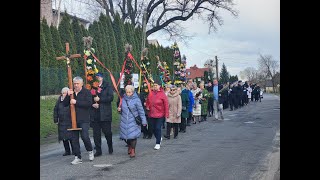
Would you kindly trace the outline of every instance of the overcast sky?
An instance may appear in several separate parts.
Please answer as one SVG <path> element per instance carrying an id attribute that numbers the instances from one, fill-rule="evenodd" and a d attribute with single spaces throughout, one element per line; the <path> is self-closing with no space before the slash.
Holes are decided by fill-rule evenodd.
<path id="1" fill-rule="evenodd" d="M 274 59 L 280 62 L 280 0 L 235 0 L 235 9 L 239 10 L 239 15 L 236 19 L 229 13 L 223 12 L 219 12 L 224 20 L 224 24 L 218 27 L 218 31 L 208 34 L 208 26 L 200 21 L 194 20 L 182 23 L 189 34 L 195 34 L 192 40 L 188 41 L 188 45 L 178 42 L 181 53 L 186 55 L 187 59 L 187 67 L 195 65 L 201 68 L 207 59 L 214 59 L 214 55 L 218 57 L 219 63 L 219 70 L 221 70 L 222 62 L 226 65 L 228 72 L 232 75 L 236 75 L 240 78 L 239 72 L 248 67 L 258 68 L 257 60 L 259 56 L 259 53 L 272 55 Z M 170 46 L 174 43 L 167 41 L 161 33 L 156 33 L 149 36 L 148 39 L 157 39 L 162 46 Z"/>
<path id="2" fill-rule="evenodd" d="M 187 59 L 187 67 L 195 65 L 199 67 L 203 67 L 206 60 L 211 59 L 217 56 L 219 63 L 219 70 L 221 70 L 222 62 L 226 65 L 228 72 L 232 75 L 236 75 L 240 78 L 239 72 L 248 67 L 253 67 L 258 69 L 258 65 L 257 60 L 259 56 L 259 53 L 272 55 L 274 59 L 280 62 L 280 0 L 234 0 L 235 6 L 234 8 L 239 11 L 239 16 L 236 18 L 229 13 L 224 11 L 219 12 L 220 16 L 222 16 L 224 23 L 222 26 L 218 26 L 218 31 L 208 34 L 208 25 L 196 19 L 181 23 L 180 25 L 184 26 L 188 34 L 194 34 L 193 40 L 189 40 L 187 45 L 182 42 L 177 42 L 179 46 L 181 53 L 186 55 Z M 160 32 L 156 32 L 148 37 L 148 39 L 157 39 L 159 43 L 165 47 L 170 46 L 175 42 L 166 40 L 164 35 Z M 86 8 L 80 8 L 73 5 L 78 1 L 70 0 L 64 0 L 61 5 L 62 7 L 74 4 L 68 8 L 68 12 L 74 12 L 78 11 L 77 16 L 81 15 Z M 53 7 L 57 5 L 54 1 Z"/>

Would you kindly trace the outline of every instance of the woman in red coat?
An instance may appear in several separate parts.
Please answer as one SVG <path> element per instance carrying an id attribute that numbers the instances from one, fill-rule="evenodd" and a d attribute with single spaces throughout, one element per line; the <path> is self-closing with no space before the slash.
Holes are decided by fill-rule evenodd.
<path id="1" fill-rule="evenodd" d="M 149 93 L 146 104 L 146 109 L 149 111 L 148 116 L 151 120 L 152 127 L 154 135 L 156 138 L 156 144 L 154 148 L 156 150 L 160 149 L 161 139 L 162 141 L 161 134 L 161 127 L 162 123 L 165 119 L 169 117 L 169 113 L 168 100 L 163 90 L 160 86 L 161 82 L 157 81 L 155 81 L 153 85 L 153 90 Z"/>

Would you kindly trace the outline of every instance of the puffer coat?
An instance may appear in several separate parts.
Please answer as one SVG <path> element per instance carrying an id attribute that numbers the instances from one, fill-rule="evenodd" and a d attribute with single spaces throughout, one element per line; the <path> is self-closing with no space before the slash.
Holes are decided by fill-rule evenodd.
<path id="1" fill-rule="evenodd" d="M 136 93 L 134 92 L 132 96 L 128 97 L 125 93 L 122 100 L 121 108 L 120 127 L 120 138 L 123 139 L 134 139 L 139 137 L 141 133 L 141 126 L 136 124 L 135 117 L 140 116 L 142 120 L 142 124 L 145 125 L 147 124 L 145 113 L 140 99 Z M 132 113 L 130 112 L 129 108 L 131 109 Z"/>

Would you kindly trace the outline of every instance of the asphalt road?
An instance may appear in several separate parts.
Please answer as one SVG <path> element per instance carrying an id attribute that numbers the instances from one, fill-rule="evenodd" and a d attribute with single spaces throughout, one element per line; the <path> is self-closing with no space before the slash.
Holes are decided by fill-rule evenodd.
<path id="1" fill-rule="evenodd" d="M 46 179 L 50 180 L 61 179 L 71 180 L 94 179 L 111 179 L 115 180 L 134 179 L 162 179 L 169 180 L 174 179 L 221 180 L 278 179 L 280 171 L 280 97 L 270 94 L 264 94 L 264 99 L 260 102 L 252 102 L 248 105 L 234 111 L 225 110 L 225 121 L 213 121 L 213 117 L 209 117 L 207 121 L 187 127 L 187 133 L 179 133 L 178 139 L 163 140 L 161 146 L 161 150 L 154 150 L 155 139 L 145 139 L 139 138 L 136 149 L 136 157 L 131 160 L 127 154 L 127 149 L 124 142 L 120 140 L 118 134 L 114 135 L 113 139 L 114 143 L 114 153 L 111 155 L 107 154 L 107 146 L 105 138 L 102 143 L 103 149 L 103 155 L 95 158 L 93 162 L 89 162 L 88 155 L 81 140 L 81 146 L 83 163 L 76 165 L 70 165 L 75 156 L 62 156 L 64 151 L 62 143 L 56 143 L 40 146 L 40 179 Z"/>

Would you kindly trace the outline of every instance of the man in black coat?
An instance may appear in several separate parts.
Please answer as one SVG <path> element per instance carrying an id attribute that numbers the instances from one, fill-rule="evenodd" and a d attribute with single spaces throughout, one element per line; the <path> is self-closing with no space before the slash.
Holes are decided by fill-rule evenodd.
<path id="1" fill-rule="evenodd" d="M 65 97 L 63 101 L 64 105 L 67 106 L 71 104 L 74 104 L 75 108 L 76 116 L 77 127 L 83 129 L 80 131 L 74 130 L 73 133 L 72 142 L 74 150 L 75 158 L 71 163 L 74 164 L 78 164 L 82 163 L 80 147 L 79 138 L 79 132 L 81 135 L 81 139 L 82 139 L 86 149 L 88 151 L 89 155 L 89 159 L 91 162 L 94 158 L 93 150 L 89 135 L 90 121 L 90 109 L 92 105 L 92 96 L 89 90 L 83 87 L 83 79 L 78 76 L 73 79 L 73 83 L 74 89 L 68 91 L 68 96 Z M 74 94 L 74 99 L 70 99 L 70 94 Z"/>
<path id="2" fill-rule="evenodd" d="M 95 146 L 96 151 L 94 155 L 95 156 L 100 156 L 102 155 L 101 144 L 101 131 L 103 132 L 107 141 L 109 154 L 112 154 L 113 152 L 112 133 L 111 128 L 112 116 L 112 112 L 111 101 L 112 103 L 114 97 L 113 94 L 113 88 L 104 80 L 103 79 L 103 74 L 101 73 L 97 73 L 96 76 L 99 81 L 99 86 L 98 90 L 97 95 L 93 97 L 93 101 L 91 114 L 91 118 L 93 131 L 93 135 Z"/>
<path id="3" fill-rule="evenodd" d="M 208 84 L 208 86 L 206 88 L 211 95 L 210 96 L 208 99 L 208 105 L 207 109 L 208 108 L 207 110 L 209 114 L 209 118 L 210 117 L 213 115 L 214 108 L 213 110 L 213 87 L 211 82 L 209 79 Z"/>

